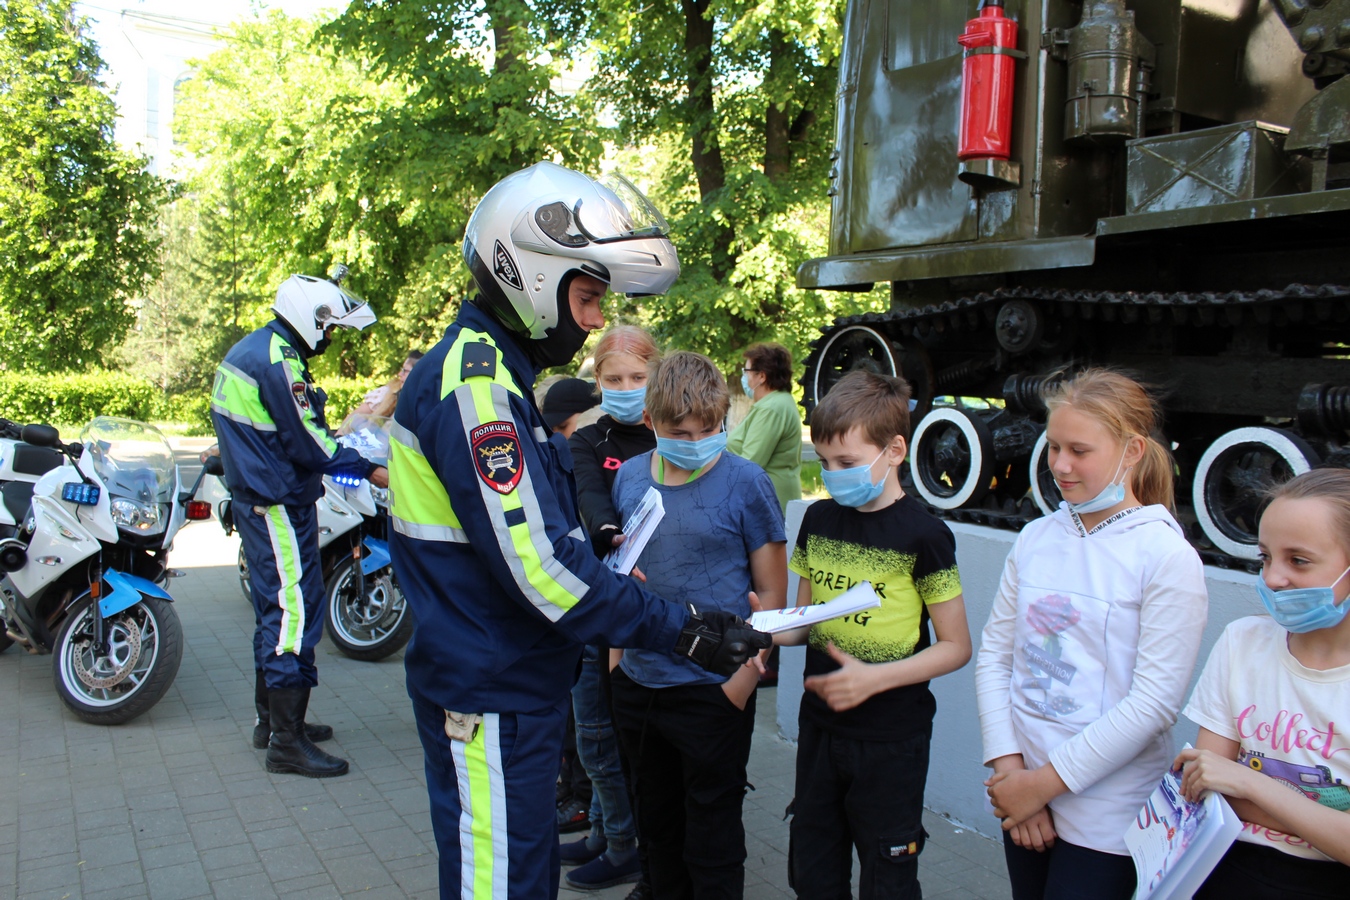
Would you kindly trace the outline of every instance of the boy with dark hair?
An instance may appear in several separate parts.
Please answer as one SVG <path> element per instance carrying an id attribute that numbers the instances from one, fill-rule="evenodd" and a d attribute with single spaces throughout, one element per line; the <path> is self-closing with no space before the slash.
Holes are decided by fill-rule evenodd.
<path id="1" fill-rule="evenodd" d="M 726 452 L 723 424 L 729 402 L 726 383 L 712 361 L 698 354 L 678 351 L 653 364 L 649 370 L 643 419 L 658 437 L 656 450 L 629 459 L 619 469 L 613 488 L 614 506 L 626 522 L 652 487 L 660 492 L 665 515 L 638 561 L 648 589 L 703 610 L 716 609 L 748 618 L 752 589 L 764 608 L 782 608 L 786 599 L 786 556 L 783 520 L 771 481 L 757 465 Z M 741 898 L 744 888 L 745 843 L 741 812 L 754 717 L 758 670 L 749 662 L 729 679 L 704 673 L 669 652 L 625 650 L 611 682 L 616 726 L 632 760 L 639 830 L 647 850 L 653 891 L 656 897 Z"/>
<path id="2" fill-rule="evenodd" d="M 801 708 L 789 866 L 789 882 L 802 898 L 850 897 L 852 853 L 856 846 L 861 866 L 861 898 L 920 898 L 916 861 L 926 838 L 921 819 L 935 701 L 927 681 L 962 667 L 972 653 L 951 531 L 902 490 L 896 471 L 907 453 L 910 390 L 902 379 L 855 371 L 841 380 L 812 412 L 811 433 L 831 499 L 818 501 L 806 510 L 789 567 L 801 577 L 796 605 L 827 602 L 863 580 L 871 582 L 881 601 L 880 608 L 775 636 L 778 644 L 808 643 Z M 937 640 L 930 643 L 930 620 Z"/>

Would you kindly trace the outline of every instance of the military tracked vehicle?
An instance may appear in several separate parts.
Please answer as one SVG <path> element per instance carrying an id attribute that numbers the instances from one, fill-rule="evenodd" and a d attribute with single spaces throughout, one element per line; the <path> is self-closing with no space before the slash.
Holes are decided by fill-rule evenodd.
<path id="1" fill-rule="evenodd" d="M 846 14 L 829 193 L 833 201 L 829 256 L 804 262 L 796 276 L 801 287 L 858 291 L 889 283 L 891 311 L 837 320 L 814 342 L 803 379 L 806 414 L 846 372 L 859 368 L 904 375 L 917 401 L 909 462 L 913 488 L 928 504 L 949 516 L 1015 528 L 1060 502 L 1046 460 L 1042 390 L 1050 373 L 1099 364 L 1129 369 L 1163 390 L 1166 435 L 1178 461 L 1178 514 L 1208 561 L 1249 567 L 1256 556 L 1255 518 L 1262 489 L 1272 481 L 1321 464 L 1350 462 L 1350 145 L 1350 0 L 991 0 L 927 3 L 910 0 L 850 0 Z M 1015 41 L 968 37 L 988 15 L 1015 21 Z M 984 115 L 1007 149 L 1002 157 L 970 137 L 971 119 Z M 1004 83 L 988 77 L 991 63 L 1012 68 Z"/>

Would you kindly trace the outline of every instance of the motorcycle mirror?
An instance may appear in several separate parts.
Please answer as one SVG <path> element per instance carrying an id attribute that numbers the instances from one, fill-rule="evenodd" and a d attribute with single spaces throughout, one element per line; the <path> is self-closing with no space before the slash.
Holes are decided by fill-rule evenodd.
<path id="1" fill-rule="evenodd" d="M 221 457 L 217 455 L 207 456 L 206 462 L 203 465 L 204 470 L 207 474 L 219 477 L 224 475 L 223 463 Z"/>
<path id="2" fill-rule="evenodd" d="M 20 439 L 24 442 L 36 446 L 54 448 L 60 448 L 60 438 L 59 431 L 52 426 L 39 424 L 30 424 L 21 428 Z"/>

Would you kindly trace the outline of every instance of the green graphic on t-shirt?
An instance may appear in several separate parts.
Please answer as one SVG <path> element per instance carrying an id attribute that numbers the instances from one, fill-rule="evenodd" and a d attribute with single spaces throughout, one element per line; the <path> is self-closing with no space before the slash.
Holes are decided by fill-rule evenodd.
<path id="1" fill-rule="evenodd" d="M 916 576 L 916 554 L 832 539 L 818 534 L 808 534 L 803 553 L 794 553 L 790 568 L 811 582 L 812 602 L 818 604 L 831 600 L 862 581 L 870 581 L 882 602 L 881 607 L 813 626 L 809 636 L 809 645 L 824 652 L 830 642 L 848 654 L 866 662 L 888 662 L 910 657 L 918 646 L 924 603 L 931 605 L 955 598 L 962 592 L 956 566 Z"/>

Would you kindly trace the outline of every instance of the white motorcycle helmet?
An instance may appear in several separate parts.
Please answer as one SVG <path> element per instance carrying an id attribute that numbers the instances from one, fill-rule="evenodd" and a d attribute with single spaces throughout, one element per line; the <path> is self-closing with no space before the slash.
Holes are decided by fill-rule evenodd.
<path id="1" fill-rule="evenodd" d="M 543 367 L 570 362 L 585 341 L 586 332 L 574 322 L 566 288 L 577 274 L 586 274 L 607 283 L 612 290 L 632 296 L 664 294 L 679 276 L 679 262 L 664 217 L 632 183 L 616 173 L 597 180 L 550 162 L 541 162 L 505 178 L 490 189 L 477 206 L 467 225 L 463 246 L 464 257 L 480 293 L 475 302 L 525 341 L 531 358 Z"/>
<path id="2" fill-rule="evenodd" d="M 294 331 L 312 353 L 322 353 L 329 343 L 323 335 L 331 325 L 359 330 L 376 321 L 376 316 L 365 301 L 341 288 L 339 284 L 346 271 L 346 266 L 340 266 L 338 275 L 332 280 L 296 274 L 288 278 L 278 289 L 272 311 Z"/>

